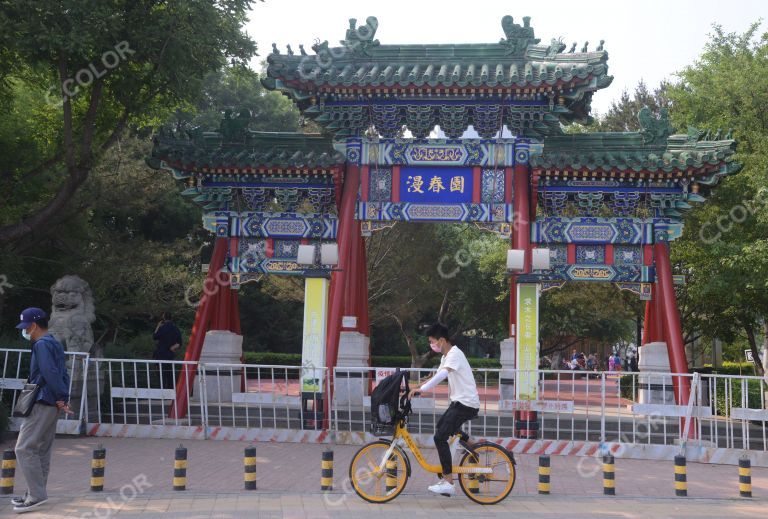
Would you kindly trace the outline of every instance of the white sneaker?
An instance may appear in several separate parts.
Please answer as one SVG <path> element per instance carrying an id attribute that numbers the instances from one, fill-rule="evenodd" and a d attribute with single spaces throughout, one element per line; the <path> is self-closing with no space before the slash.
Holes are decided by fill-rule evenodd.
<path id="1" fill-rule="evenodd" d="M 429 492 L 446 496 L 451 496 L 455 494 L 455 488 L 454 484 L 448 482 L 442 479 L 436 484 L 429 486 L 428 489 Z"/>

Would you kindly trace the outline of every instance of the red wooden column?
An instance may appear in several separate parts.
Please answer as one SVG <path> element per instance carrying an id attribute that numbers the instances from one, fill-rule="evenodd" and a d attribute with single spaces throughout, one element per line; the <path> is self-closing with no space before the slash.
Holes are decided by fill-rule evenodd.
<path id="1" fill-rule="evenodd" d="M 685 352 L 679 313 L 676 303 L 671 267 L 668 244 L 664 242 L 658 242 L 654 247 L 658 281 L 659 297 L 663 302 L 664 316 L 664 329 L 671 369 L 676 400 L 679 405 L 687 405 L 689 399 L 690 387 L 689 379 L 685 377 L 675 377 L 674 373 L 688 373 L 688 365 Z"/>
<path id="2" fill-rule="evenodd" d="M 366 255 L 365 250 L 365 240 L 361 233 L 361 225 L 359 221 L 355 220 L 352 225 L 352 233 L 350 237 L 350 264 L 348 282 L 346 288 L 344 311 L 344 315 L 357 317 L 357 324 L 354 330 L 367 336 L 369 335 L 368 326 L 368 310 L 367 305 L 368 299 Z M 360 169 L 361 182 L 360 191 L 361 199 L 366 200 L 369 181 L 369 166 L 363 165 Z"/>
<path id="3" fill-rule="evenodd" d="M 513 196 L 514 201 L 513 242 L 514 249 L 525 250 L 523 273 L 529 273 L 531 269 L 531 237 L 530 222 L 532 205 L 530 199 L 530 173 L 528 163 L 515 164 L 513 178 L 514 191 Z M 519 428 L 521 435 L 526 438 L 535 438 L 537 434 L 537 427 L 530 426 L 537 421 L 537 413 L 533 411 L 515 411 L 515 419 L 524 422 L 523 426 Z M 511 299 L 515 300 L 517 296 L 516 280 L 510 284 L 514 290 L 511 294 Z M 516 354 L 516 365 L 520 364 Z"/>
<path id="4" fill-rule="evenodd" d="M 651 285 L 651 299 L 646 302 L 644 319 L 642 343 L 646 344 L 654 342 L 664 342 L 663 323 L 664 315 L 663 306 L 663 302 L 660 298 L 657 282 Z"/>
<path id="5" fill-rule="evenodd" d="M 514 210 L 513 237 L 514 249 L 525 250 L 524 273 L 530 273 L 531 242 L 530 237 L 530 213 L 531 209 L 530 198 L 530 186 L 529 169 L 527 164 L 516 164 L 514 167 Z"/>
<path id="6" fill-rule="evenodd" d="M 228 238 L 216 238 L 214 249 L 207 274 L 203 286 L 203 295 L 198 306 L 189 339 L 184 360 L 194 362 L 199 361 L 205 336 L 211 321 L 212 309 L 218 305 L 218 300 L 221 296 L 221 277 L 220 272 L 224 265 L 227 254 Z M 189 393 L 192 389 L 197 369 L 192 365 L 185 365 L 180 373 L 177 381 L 175 405 L 171 405 L 169 416 L 173 418 L 182 418 L 186 415 Z"/>
<path id="7" fill-rule="evenodd" d="M 360 169 L 359 165 L 347 163 L 345 176 L 343 184 L 339 214 L 339 226 L 337 234 L 337 239 L 339 259 L 338 269 L 332 273 L 330 290 L 326 350 L 326 365 L 331 386 L 331 394 L 323 401 L 327 417 L 328 405 L 333 393 L 333 369 L 336 365 L 338 353 L 339 338 L 345 304 L 346 287 L 350 281 L 350 270 L 352 255 L 352 246 L 359 246 L 355 241 L 354 232 L 356 227 L 359 235 L 359 225 L 355 226 L 354 216 L 360 179 Z"/>
<path id="8" fill-rule="evenodd" d="M 665 302 L 661 295 L 661 291 L 659 287 L 658 272 L 658 266 L 657 268 L 657 280 L 652 289 L 654 306 L 653 311 L 654 317 L 652 321 L 653 325 L 652 331 L 652 342 L 667 342 L 666 323 L 665 325 L 667 313 L 665 306 Z"/>

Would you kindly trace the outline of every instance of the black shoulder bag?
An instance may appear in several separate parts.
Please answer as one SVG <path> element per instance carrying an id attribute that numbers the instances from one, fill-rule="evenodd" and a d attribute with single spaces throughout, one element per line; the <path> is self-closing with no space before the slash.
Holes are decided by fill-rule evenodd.
<path id="1" fill-rule="evenodd" d="M 18 397 L 17 398 L 12 415 L 14 417 L 28 417 L 31 413 L 34 406 L 37 400 L 38 395 L 42 385 L 38 384 L 30 383 L 28 379 Z"/>
<path id="2" fill-rule="evenodd" d="M 14 417 L 28 417 L 31 413 L 32 409 L 36 402 L 38 394 L 41 388 L 40 384 L 35 384 L 27 382 L 17 398 L 12 415 Z"/>

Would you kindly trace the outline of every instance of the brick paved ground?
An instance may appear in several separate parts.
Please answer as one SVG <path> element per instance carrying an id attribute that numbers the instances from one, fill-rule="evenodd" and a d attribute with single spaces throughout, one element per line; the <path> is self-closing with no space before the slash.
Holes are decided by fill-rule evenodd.
<path id="1" fill-rule="evenodd" d="M 492 508 L 476 505 L 462 495 L 452 498 L 426 495 L 425 488 L 433 479 L 414 464 L 414 473 L 402 495 L 388 505 L 369 505 L 350 492 L 346 478 L 349 464 L 357 446 L 334 446 L 335 457 L 334 490 L 329 496 L 319 492 L 320 458 L 325 446 L 308 444 L 268 443 L 257 445 L 258 491 L 242 491 L 242 455 L 247 443 L 218 441 L 185 441 L 189 454 L 188 491 L 172 492 L 172 463 L 177 441 L 165 440 L 59 437 L 55 443 L 55 451 L 48 486 L 52 504 L 42 512 L 24 517 L 155 517 L 238 517 L 259 515 L 265 517 L 313 517 L 374 515 L 402 511 L 417 515 L 426 515 L 435 510 L 455 511 L 481 517 L 502 514 L 513 517 L 533 514 L 543 517 L 683 517 L 764 517 L 768 496 L 768 469 L 753 468 L 753 501 L 738 499 L 737 467 L 690 463 L 688 469 L 689 499 L 674 498 L 672 463 L 616 459 L 617 498 L 603 497 L 601 467 L 597 460 L 556 456 L 552 458 L 552 496 L 536 495 L 537 456 L 518 456 L 516 485 L 508 499 Z M 99 495 L 88 493 L 91 451 L 100 443 L 107 449 L 105 492 Z M 138 477 L 149 485 L 135 498 L 124 504 L 122 497 L 132 497 L 134 489 L 130 482 Z M 13 511 L 4 495 L 0 500 L 0 516 L 7 516 Z M 22 474 L 17 474 L 16 489 L 21 492 L 25 487 Z M 428 459 L 437 462 L 435 450 L 427 450 Z"/>

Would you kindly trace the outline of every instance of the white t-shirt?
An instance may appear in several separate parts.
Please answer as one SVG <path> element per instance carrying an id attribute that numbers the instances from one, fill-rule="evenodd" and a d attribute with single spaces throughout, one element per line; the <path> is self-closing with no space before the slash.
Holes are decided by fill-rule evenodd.
<path id="1" fill-rule="evenodd" d="M 456 346 L 452 346 L 446 355 L 442 356 L 440 364 L 438 369 L 449 368 L 448 373 L 448 379 L 450 390 L 450 401 L 457 401 L 466 406 L 478 409 L 480 408 L 480 401 L 474 377 L 470 366 L 463 352 Z"/>

